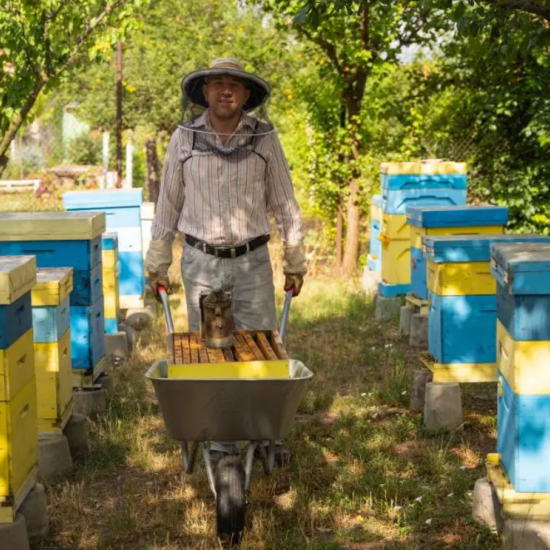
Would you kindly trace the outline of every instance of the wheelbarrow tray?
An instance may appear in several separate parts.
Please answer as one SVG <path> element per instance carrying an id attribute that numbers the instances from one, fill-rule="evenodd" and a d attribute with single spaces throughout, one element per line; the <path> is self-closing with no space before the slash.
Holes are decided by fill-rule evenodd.
<path id="1" fill-rule="evenodd" d="M 196 379 L 168 378 L 168 364 L 165 360 L 157 362 L 147 371 L 146 376 L 152 382 L 168 434 L 172 438 L 178 441 L 196 442 L 217 440 L 238 441 L 246 441 L 277 440 L 285 438 L 291 430 L 297 410 L 305 389 L 305 383 L 314 375 L 301 361 L 289 360 L 289 378 L 279 379 Z"/>

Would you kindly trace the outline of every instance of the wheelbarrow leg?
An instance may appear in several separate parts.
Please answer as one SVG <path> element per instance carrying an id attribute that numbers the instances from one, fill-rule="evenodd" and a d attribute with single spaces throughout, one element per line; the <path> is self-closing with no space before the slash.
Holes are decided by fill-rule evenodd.
<path id="1" fill-rule="evenodd" d="M 217 499 L 217 491 L 216 491 L 214 475 L 210 454 L 208 445 L 203 442 L 199 443 L 203 455 L 209 486 L 211 491 L 215 499 Z"/>
<path id="2" fill-rule="evenodd" d="M 191 451 L 189 454 L 189 447 L 188 442 L 181 442 L 181 449 L 183 465 L 184 472 L 187 474 L 193 473 L 194 468 L 196 461 L 198 447 L 196 443 L 191 444 Z"/>
<path id="3" fill-rule="evenodd" d="M 262 442 L 256 443 L 257 447 L 259 451 L 263 466 L 265 475 L 271 475 L 273 471 L 275 463 L 275 453 L 276 445 L 274 440 L 270 440 L 266 451 L 266 445 Z"/>

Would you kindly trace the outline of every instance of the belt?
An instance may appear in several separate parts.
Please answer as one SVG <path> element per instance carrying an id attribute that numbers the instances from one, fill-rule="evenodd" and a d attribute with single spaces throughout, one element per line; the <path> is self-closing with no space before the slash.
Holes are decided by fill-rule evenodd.
<path id="1" fill-rule="evenodd" d="M 235 247 L 219 247 L 210 245 L 193 237 L 190 235 L 186 235 L 185 238 L 186 243 L 195 248 L 207 254 L 213 255 L 219 258 L 236 258 L 254 250 L 266 244 L 270 239 L 270 235 L 264 235 L 256 238 L 243 245 Z"/>

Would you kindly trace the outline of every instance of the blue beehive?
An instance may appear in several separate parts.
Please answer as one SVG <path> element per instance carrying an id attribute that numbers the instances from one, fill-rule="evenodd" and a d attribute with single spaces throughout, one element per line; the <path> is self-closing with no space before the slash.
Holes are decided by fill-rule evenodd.
<path id="1" fill-rule="evenodd" d="M 407 221 L 411 228 L 411 293 L 424 300 L 428 299 L 426 264 L 422 248 L 422 238 L 426 236 L 495 234 L 502 234 L 508 218 L 508 207 L 484 206 L 468 206 L 440 207 L 422 207 L 416 206 L 407 208 Z"/>
<path id="2" fill-rule="evenodd" d="M 104 336 L 103 327 L 98 333 L 90 323 L 88 327 L 81 323 L 73 324 L 73 318 L 81 317 L 82 310 L 97 312 L 99 306 L 103 304 L 102 277 L 102 254 L 101 235 L 105 230 L 105 214 L 78 212 L 71 213 L 61 212 L 45 212 L 31 213 L 0 213 L 0 255 L 31 255 L 36 257 L 36 263 L 39 268 L 73 268 L 73 290 L 70 296 L 71 352 L 73 369 L 93 369 L 104 356 L 98 357 L 96 350 L 104 350 Z M 42 320 L 44 324 L 44 339 L 48 331 L 60 331 L 66 324 L 66 317 L 62 308 L 51 318 L 52 312 L 44 311 L 43 314 L 51 316 Z M 86 348 L 77 344 L 83 340 L 79 330 L 83 331 L 91 346 Z"/>
<path id="3" fill-rule="evenodd" d="M 463 236 L 425 237 L 423 241 L 425 246 L 425 256 L 428 263 L 428 288 L 430 292 L 429 327 L 429 351 L 438 363 L 446 364 L 469 363 L 496 363 L 496 336 L 497 306 L 496 283 L 490 274 L 490 247 L 493 242 L 512 242 L 527 243 L 535 241 L 542 243 L 550 241 L 550 237 L 535 235 L 475 235 Z"/>
<path id="4" fill-rule="evenodd" d="M 143 200 L 142 189 L 134 189 L 130 190 L 100 191 L 73 191 L 65 193 L 63 197 L 64 206 L 69 211 L 105 211 L 107 231 L 118 234 L 118 258 L 120 265 L 120 274 L 119 287 L 121 308 L 125 309 L 142 306 L 145 291 L 144 268 L 142 248 L 141 221 L 140 210 Z"/>

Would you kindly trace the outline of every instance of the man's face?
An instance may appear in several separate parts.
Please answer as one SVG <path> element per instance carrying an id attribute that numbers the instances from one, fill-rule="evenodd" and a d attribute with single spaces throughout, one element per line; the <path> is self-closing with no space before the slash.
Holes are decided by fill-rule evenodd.
<path id="1" fill-rule="evenodd" d="M 230 76 L 216 76 L 208 78 L 203 88 L 203 92 L 210 108 L 219 119 L 231 119 L 240 114 L 242 108 L 250 96 L 250 90 L 246 88 L 244 80 Z"/>

